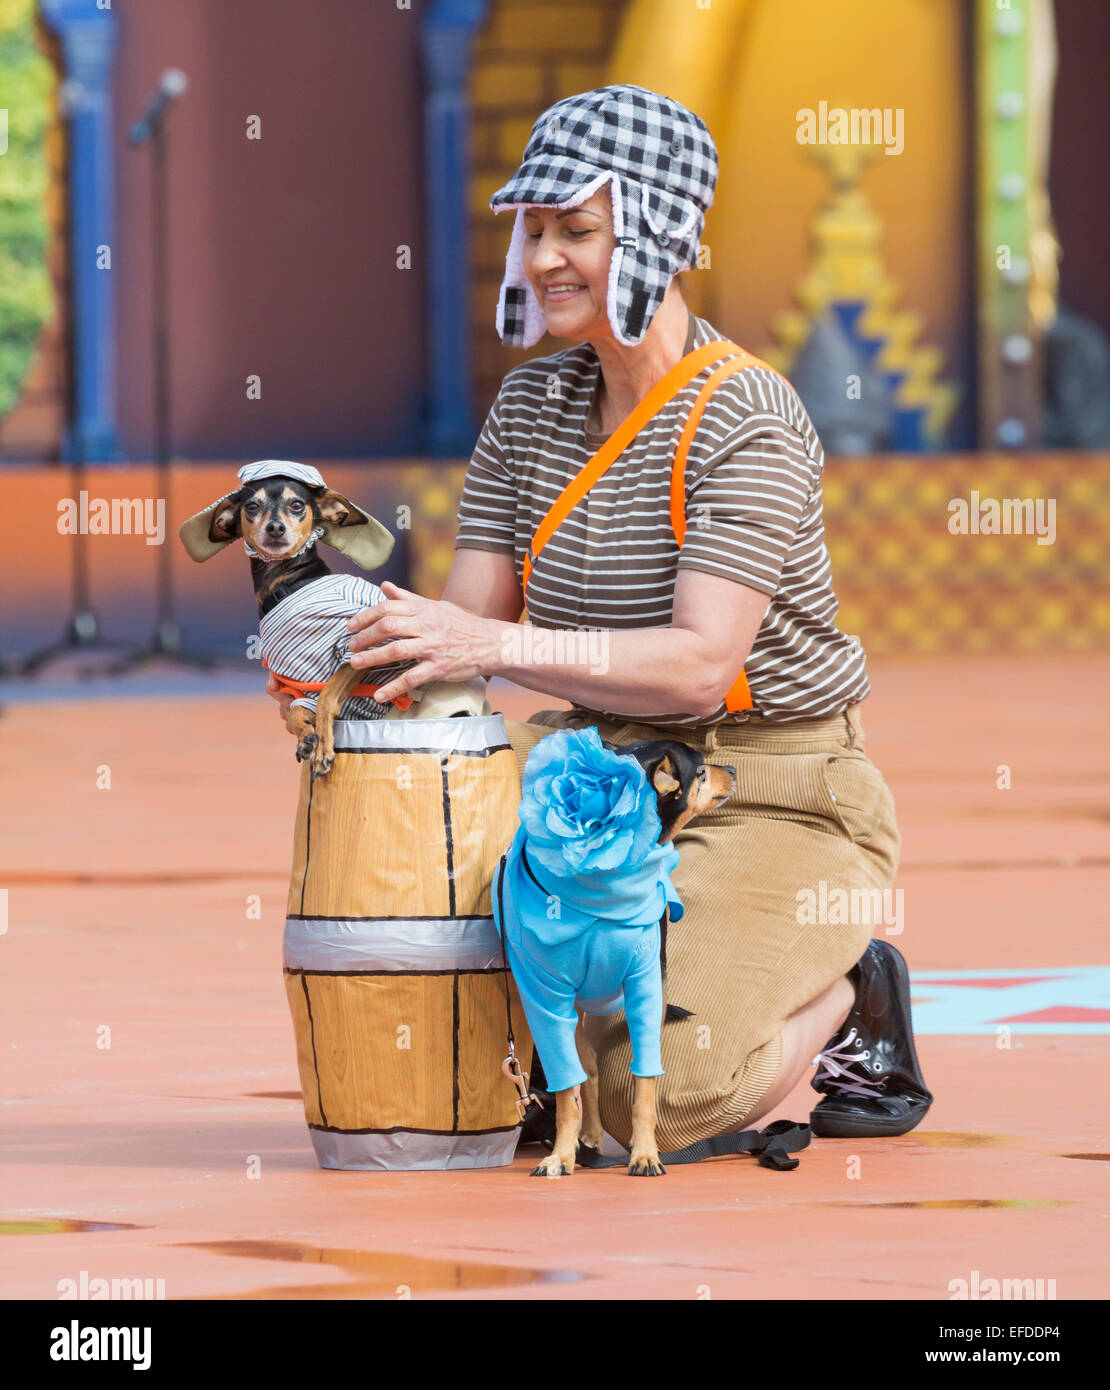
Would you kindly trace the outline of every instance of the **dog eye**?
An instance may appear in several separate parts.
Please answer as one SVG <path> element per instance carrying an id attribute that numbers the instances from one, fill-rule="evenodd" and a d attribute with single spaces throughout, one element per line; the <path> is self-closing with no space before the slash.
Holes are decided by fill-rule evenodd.
<path id="1" fill-rule="evenodd" d="M 300 501 L 292 501 L 289 505 L 292 512 L 296 514 L 302 513 L 305 509 L 304 503 Z"/>
<path id="2" fill-rule="evenodd" d="M 252 501 L 247 503 L 244 508 L 245 513 L 249 516 L 252 516 L 256 514 L 258 510 L 258 504 Z"/>

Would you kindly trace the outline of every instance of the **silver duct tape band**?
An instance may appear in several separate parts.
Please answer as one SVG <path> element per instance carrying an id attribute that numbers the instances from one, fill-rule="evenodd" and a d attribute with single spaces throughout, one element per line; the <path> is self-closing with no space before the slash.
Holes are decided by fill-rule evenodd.
<path id="1" fill-rule="evenodd" d="M 393 751 L 415 753 L 480 753 L 498 746 L 511 747 L 502 715 L 403 720 L 335 720 L 333 736 L 336 751 Z"/>
<path id="2" fill-rule="evenodd" d="M 319 1166 L 326 1169 L 366 1170 L 469 1169 L 509 1165 L 513 1161 L 520 1129 L 476 1135 L 427 1134 L 409 1131 L 400 1131 L 387 1134 L 348 1134 L 326 1131 L 309 1126 Z"/>
<path id="3" fill-rule="evenodd" d="M 380 971 L 483 970 L 502 967 L 500 937 L 492 917 L 422 920 L 386 919 L 382 920 L 287 919 L 284 933 L 283 964 L 286 970 L 373 972 Z"/>

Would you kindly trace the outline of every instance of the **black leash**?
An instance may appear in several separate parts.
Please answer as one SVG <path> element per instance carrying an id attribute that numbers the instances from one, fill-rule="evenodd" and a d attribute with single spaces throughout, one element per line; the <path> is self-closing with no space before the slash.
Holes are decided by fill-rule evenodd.
<path id="1" fill-rule="evenodd" d="M 531 1106 L 543 1107 L 529 1087 L 529 1075 L 524 1072 L 515 1048 L 515 1039 L 511 1015 L 511 1003 L 509 987 L 509 968 L 505 938 L 505 918 L 503 898 L 503 880 L 508 850 L 502 854 L 496 873 L 496 887 L 500 921 L 500 931 L 503 965 L 503 982 L 505 994 L 507 1027 L 508 1053 L 502 1064 L 502 1072 L 519 1092 L 515 1102 L 521 1122 L 525 1120 Z"/>
<path id="2" fill-rule="evenodd" d="M 808 1147 L 811 1141 L 811 1130 L 808 1124 L 784 1120 L 775 1122 L 762 1130 L 752 1130 L 716 1136 L 697 1142 L 682 1149 L 661 1154 L 660 1160 L 664 1167 L 697 1162 L 709 1158 L 751 1153 L 757 1157 L 760 1166 L 782 1171 L 793 1170 L 799 1166 L 799 1159 L 789 1156 Z M 628 1159 L 607 1157 L 580 1143 L 575 1158 L 575 1165 L 586 1168 L 601 1168 L 627 1165 Z"/>

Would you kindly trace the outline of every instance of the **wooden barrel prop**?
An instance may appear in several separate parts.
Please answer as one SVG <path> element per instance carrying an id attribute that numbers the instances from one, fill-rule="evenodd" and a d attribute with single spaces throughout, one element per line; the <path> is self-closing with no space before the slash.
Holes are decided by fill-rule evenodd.
<path id="1" fill-rule="evenodd" d="M 517 766 L 501 714 L 458 718 L 335 722 L 335 762 L 329 774 L 313 781 L 303 767 L 284 943 L 284 970 L 307 1122 L 320 1166 L 333 1169 L 475 1168 L 508 1164 L 513 1159 L 519 1128 L 515 1088 L 500 1069 L 507 1052 L 507 986 L 518 1054 L 527 1066 L 532 1042 L 514 984 L 505 971 L 489 893 L 494 870 L 515 832 L 521 791 Z"/>

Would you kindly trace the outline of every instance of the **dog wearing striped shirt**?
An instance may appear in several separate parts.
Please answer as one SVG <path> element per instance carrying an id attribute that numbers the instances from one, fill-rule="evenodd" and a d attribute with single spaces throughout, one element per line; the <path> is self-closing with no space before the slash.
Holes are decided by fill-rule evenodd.
<path id="1" fill-rule="evenodd" d="M 316 552 L 316 541 L 324 540 L 366 567 L 384 562 L 394 541 L 384 527 L 342 495 L 327 488 L 316 468 L 291 462 L 263 461 L 240 469 L 241 486 L 183 524 L 178 534 L 195 560 L 204 560 L 238 537 L 246 545 L 259 612 L 262 657 L 273 674 L 318 688 L 318 693 L 304 692 L 292 702 L 289 721 L 297 738 L 297 760 L 309 760 L 314 776 L 328 773 L 334 760 L 334 719 L 433 718 L 490 714 L 484 680 L 428 683 L 412 692 L 404 708 L 353 692 L 363 679 L 379 687 L 417 663 L 412 659 L 361 670 L 349 665 L 347 618 L 385 599 L 379 587 L 357 576 L 333 573 Z"/>

